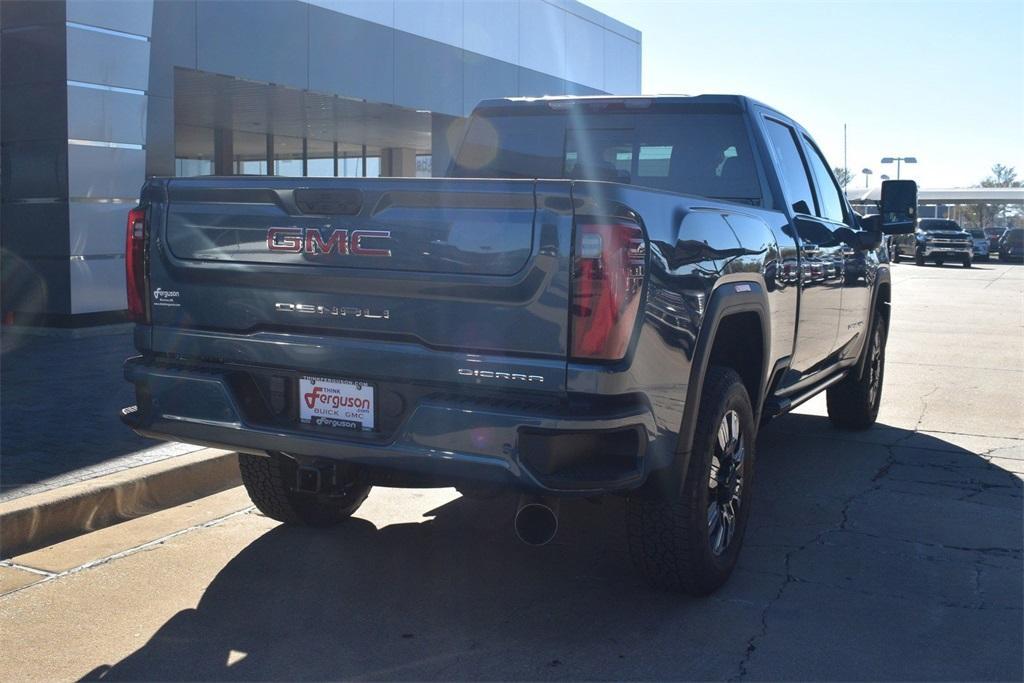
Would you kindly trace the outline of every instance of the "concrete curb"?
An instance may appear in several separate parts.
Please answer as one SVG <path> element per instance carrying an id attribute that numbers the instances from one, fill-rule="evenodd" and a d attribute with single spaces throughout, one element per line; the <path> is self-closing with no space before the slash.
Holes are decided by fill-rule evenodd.
<path id="1" fill-rule="evenodd" d="M 0 558 L 7 558 L 92 531 L 210 495 L 240 485 L 236 453 L 217 449 L 202 450 L 19 498 L 0 504 Z"/>

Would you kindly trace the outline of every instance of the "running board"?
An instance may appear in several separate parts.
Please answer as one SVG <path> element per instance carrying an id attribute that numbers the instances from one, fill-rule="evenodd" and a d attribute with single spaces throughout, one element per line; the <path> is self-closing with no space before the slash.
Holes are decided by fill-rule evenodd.
<path id="1" fill-rule="evenodd" d="M 789 412 L 831 386 L 839 382 L 847 376 L 847 371 L 845 370 L 834 375 L 793 397 L 773 398 L 766 401 L 762 413 L 762 421 L 777 417 Z"/>

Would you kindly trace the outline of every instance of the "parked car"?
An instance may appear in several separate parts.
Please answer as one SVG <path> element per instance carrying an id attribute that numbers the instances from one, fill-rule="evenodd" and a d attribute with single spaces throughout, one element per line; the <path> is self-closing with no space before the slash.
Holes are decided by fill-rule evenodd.
<path id="1" fill-rule="evenodd" d="M 893 241 L 892 261 L 898 262 L 902 257 L 913 258 L 917 266 L 923 266 L 928 260 L 940 266 L 946 261 L 958 261 L 965 267 L 971 267 L 973 252 L 971 235 L 965 231 L 954 221 L 946 219 L 923 218 L 918 221 L 915 233 L 897 236 Z"/>
<path id="2" fill-rule="evenodd" d="M 990 251 L 989 244 L 989 240 L 983 229 L 973 229 L 968 231 L 972 239 L 973 257 L 976 260 L 980 259 L 988 261 Z"/>
<path id="3" fill-rule="evenodd" d="M 1024 262 L 1024 228 L 1012 228 L 1006 230 L 999 240 L 999 261 Z"/>
<path id="4" fill-rule="evenodd" d="M 984 232 L 989 242 L 989 253 L 994 254 L 998 253 L 999 240 L 1005 232 L 1006 228 L 987 227 L 989 228 L 984 228 Z"/>
<path id="5" fill-rule="evenodd" d="M 485 101 L 474 110 L 446 178 L 338 178 L 226 177 L 150 179 L 127 223 L 127 295 L 139 354 L 124 366 L 138 403 L 122 411 L 124 421 L 142 435 L 225 447 L 239 452 L 242 480 L 259 510 L 284 523 L 321 526 L 343 522 L 360 506 L 372 486 L 455 485 L 468 496 L 502 487 L 522 493 L 513 528 L 528 543 L 547 543 L 557 529 L 556 497 L 625 495 L 630 553 L 638 570 L 652 585 L 706 595 L 724 583 L 736 564 L 750 512 L 758 425 L 826 391 L 828 416 L 838 428 L 867 429 L 879 413 L 890 312 L 890 272 L 881 249 L 883 235 L 913 230 L 917 191 L 913 180 L 883 183 L 880 216 L 857 219 L 810 133 L 778 111 L 741 96 L 552 98 Z"/>

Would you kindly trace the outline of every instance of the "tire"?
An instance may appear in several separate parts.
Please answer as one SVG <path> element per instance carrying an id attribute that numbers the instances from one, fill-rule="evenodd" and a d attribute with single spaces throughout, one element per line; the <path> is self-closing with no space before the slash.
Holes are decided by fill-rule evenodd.
<path id="1" fill-rule="evenodd" d="M 868 348 L 864 350 L 868 355 L 861 375 L 851 375 L 827 390 L 826 394 L 828 415 L 834 426 L 838 428 L 852 430 L 864 430 L 872 426 L 876 421 L 879 409 L 884 378 L 885 347 L 887 334 L 884 321 L 881 315 L 876 313 L 872 322 Z"/>
<path id="2" fill-rule="evenodd" d="M 964 256 L 962 259 L 962 266 L 965 268 L 971 268 L 972 266 L 972 258 L 969 256 Z"/>
<path id="3" fill-rule="evenodd" d="M 630 554 L 635 568 L 649 584 L 657 588 L 700 596 L 712 593 L 726 582 L 735 567 L 749 517 L 755 460 L 756 430 L 750 398 L 738 374 L 732 369 L 714 366 L 708 370 L 700 403 L 689 464 L 681 487 L 673 485 L 672 491 L 632 497 L 627 502 L 627 531 Z"/>
<path id="4" fill-rule="evenodd" d="M 346 520 L 357 510 L 369 494 L 371 486 L 358 480 L 358 476 L 350 476 L 348 481 L 338 482 L 340 493 L 331 495 L 300 492 L 295 490 L 297 464 L 290 458 L 277 454 L 267 457 L 239 453 L 239 463 L 242 481 L 252 501 L 261 512 L 271 518 L 290 525 L 320 527 L 333 526 Z M 345 472 L 339 465 L 338 474 Z"/>

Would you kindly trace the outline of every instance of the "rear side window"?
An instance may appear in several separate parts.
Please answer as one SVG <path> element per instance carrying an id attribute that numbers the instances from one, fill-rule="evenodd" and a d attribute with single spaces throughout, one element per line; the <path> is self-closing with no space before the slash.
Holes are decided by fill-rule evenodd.
<path id="1" fill-rule="evenodd" d="M 760 205 L 761 194 L 756 165 L 745 122 L 739 108 L 692 105 L 655 105 L 646 109 L 578 106 L 556 111 L 545 104 L 533 108 L 521 107 L 516 111 L 480 112 L 474 115 L 450 173 L 455 177 L 524 178 L 562 178 L 627 183 L 671 191 Z"/>
<path id="2" fill-rule="evenodd" d="M 790 127 L 772 119 L 766 119 L 766 131 L 778 158 L 779 171 L 787 198 L 793 211 L 809 215 L 815 212 L 814 197 L 805 166 L 798 147 L 794 132 Z"/>
<path id="3" fill-rule="evenodd" d="M 826 163 L 819 150 L 805 137 L 807 156 L 812 173 L 815 178 L 819 192 L 819 203 L 818 216 L 837 223 L 843 223 L 845 219 L 845 214 L 839 188 L 833 179 Z"/>

